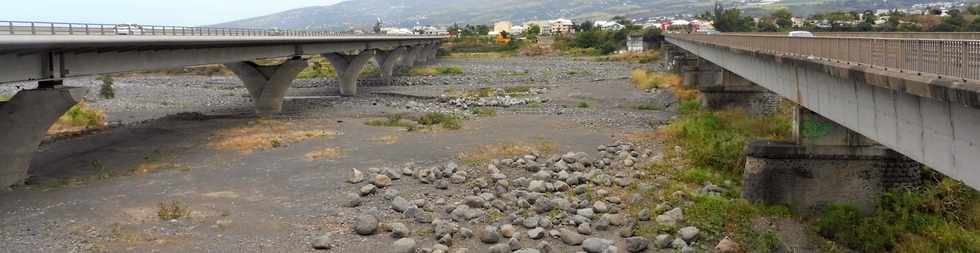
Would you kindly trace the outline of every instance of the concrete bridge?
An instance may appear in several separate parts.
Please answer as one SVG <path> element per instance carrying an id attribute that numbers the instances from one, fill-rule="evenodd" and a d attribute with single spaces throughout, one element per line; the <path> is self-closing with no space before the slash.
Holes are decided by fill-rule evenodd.
<path id="1" fill-rule="evenodd" d="M 61 86 L 63 78 L 140 70 L 150 70 L 210 64 L 223 64 L 233 71 L 243 82 L 253 99 L 257 114 L 262 115 L 274 114 L 281 111 L 283 98 L 292 81 L 307 67 L 306 56 L 322 55 L 334 66 L 340 83 L 340 95 L 353 96 L 357 94 L 357 79 L 364 66 L 372 59 L 380 66 L 382 81 L 392 83 L 394 69 L 398 66 L 409 67 L 434 60 L 444 36 L 413 36 L 367 35 L 272 30 L 90 24 L 24 22 L 0 21 L 0 79 L 0 84 L 21 81 L 38 81 L 38 88 L 19 92 L 7 102 L 0 102 L 0 168 L 0 188 L 24 181 L 33 154 L 49 128 L 58 118 L 85 95 L 85 89 Z M 279 65 L 263 66 L 254 62 L 259 59 L 288 59 Z"/>
<path id="2" fill-rule="evenodd" d="M 773 111 L 772 100 L 782 97 L 798 105 L 794 119 L 795 140 L 788 143 L 758 142 L 748 148 L 743 197 L 753 200 L 772 203 L 787 203 L 804 212 L 832 202 L 844 202 L 871 209 L 878 193 L 889 188 L 914 182 L 918 177 L 918 162 L 980 190 L 980 55 L 980 33 L 847 33 L 819 34 L 815 37 L 789 37 L 783 34 L 669 34 L 666 40 L 671 44 L 668 58 L 684 75 L 685 83 L 702 91 L 705 105 L 710 108 L 744 107 L 755 113 L 767 113 Z"/>

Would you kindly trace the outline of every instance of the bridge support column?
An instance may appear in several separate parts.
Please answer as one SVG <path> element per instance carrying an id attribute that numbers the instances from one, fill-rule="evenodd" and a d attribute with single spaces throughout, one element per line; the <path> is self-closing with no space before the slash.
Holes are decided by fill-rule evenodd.
<path id="1" fill-rule="evenodd" d="M 700 72 L 698 89 L 702 95 L 702 104 L 704 108 L 712 109 L 737 108 L 744 108 L 750 115 L 769 115 L 775 113 L 778 109 L 780 98 L 778 95 L 770 91 L 765 88 L 743 78 L 734 73 L 719 68 L 717 71 L 713 70 L 703 70 Z"/>
<path id="2" fill-rule="evenodd" d="M 279 65 L 273 66 L 261 66 L 253 62 L 242 62 L 225 64 L 225 66 L 234 72 L 242 81 L 248 90 L 255 104 L 256 113 L 261 116 L 273 115 L 282 111 L 282 103 L 286 92 L 297 75 L 305 69 L 309 64 L 304 60 L 299 58 L 293 58 Z"/>
<path id="3" fill-rule="evenodd" d="M 401 66 L 406 69 L 410 69 L 414 67 L 418 61 L 419 53 L 419 45 L 414 46 L 406 47 L 406 51 L 400 62 Z"/>
<path id="4" fill-rule="evenodd" d="M 429 51 L 430 44 L 423 44 L 425 45 L 420 45 L 415 49 L 417 49 L 416 56 L 416 65 L 421 65 L 427 63 L 429 59 L 427 56 L 427 52 Z"/>
<path id="5" fill-rule="evenodd" d="M 378 64 L 380 68 L 382 81 L 386 85 L 392 85 L 394 80 L 393 79 L 393 74 L 395 67 L 399 61 L 401 61 L 406 53 L 407 50 L 403 47 L 399 47 L 395 49 L 390 51 L 386 51 L 380 50 L 376 51 L 375 60 Z"/>
<path id="6" fill-rule="evenodd" d="M 357 95 L 357 81 L 363 68 L 375 54 L 375 50 L 366 50 L 357 55 L 350 55 L 339 53 L 334 53 L 324 54 L 323 56 L 332 64 L 336 71 L 340 85 L 340 94 L 343 96 L 353 96 Z"/>
<path id="7" fill-rule="evenodd" d="M 806 109 L 800 108 L 794 118 L 795 142 L 756 142 L 749 145 L 743 180 L 742 197 L 751 201 L 769 204 L 786 204 L 800 214 L 814 214 L 829 204 L 843 204 L 853 206 L 868 212 L 873 211 L 882 193 L 889 190 L 912 186 L 919 183 L 919 164 L 852 131 Z"/>
<path id="8" fill-rule="evenodd" d="M 434 61 L 437 59 L 439 48 L 440 50 L 440 45 L 437 43 L 433 43 L 435 44 L 430 44 L 429 49 L 427 53 L 428 61 Z"/>
<path id="9" fill-rule="evenodd" d="M 0 189 L 22 183 L 27 178 L 29 166 L 34 154 L 50 127 L 69 109 L 81 101 L 87 92 L 86 88 L 60 86 L 60 81 L 44 81 L 39 89 L 20 91 L 7 102 L 0 102 L 0 156 L 0 185 Z"/>

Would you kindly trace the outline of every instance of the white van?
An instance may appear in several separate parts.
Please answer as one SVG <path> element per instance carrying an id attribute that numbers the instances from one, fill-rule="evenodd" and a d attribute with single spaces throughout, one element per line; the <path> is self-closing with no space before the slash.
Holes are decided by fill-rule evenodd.
<path id="1" fill-rule="evenodd" d="M 789 32 L 788 36 L 791 37 L 815 37 L 814 34 L 808 31 L 791 31 L 793 32 Z"/>
<path id="2" fill-rule="evenodd" d="M 139 25 L 135 24 L 119 24 L 114 27 L 114 32 L 115 30 L 116 35 L 142 35 L 143 33 L 143 27 Z"/>

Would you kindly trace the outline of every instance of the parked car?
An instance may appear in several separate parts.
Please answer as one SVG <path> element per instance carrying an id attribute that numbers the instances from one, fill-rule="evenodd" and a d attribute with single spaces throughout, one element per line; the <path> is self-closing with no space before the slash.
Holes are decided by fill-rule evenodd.
<path id="1" fill-rule="evenodd" d="M 114 30 L 117 35 L 142 35 L 143 33 L 143 27 L 139 25 L 135 24 L 119 24 L 114 27 Z"/>
<path id="2" fill-rule="evenodd" d="M 789 32 L 788 36 L 791 37 L 815 37 L 814 34 L 808 31 L 791 31 L 793 32 Z"/>

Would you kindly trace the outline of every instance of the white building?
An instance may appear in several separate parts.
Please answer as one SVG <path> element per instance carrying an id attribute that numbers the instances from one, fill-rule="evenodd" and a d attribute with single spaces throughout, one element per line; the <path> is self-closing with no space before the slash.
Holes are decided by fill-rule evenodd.
<path id="1" fill-rule="evenodd" d="M 612 21 L 594 21 L 594 26 L 602 30 L 612 31 L 616 31 L 621 30 L 625 28 L 625 26 L 616 22 Z"/>
<path id="2" fill-rule="evenodd" d="M 551 33 L 556 34 L 575 34 L 575 29 L 574 24 L 571 20 L 567 19 L 559 19 L 551 21 Z"/>

